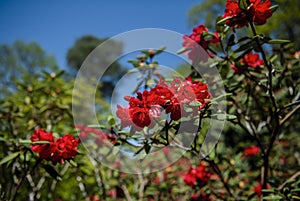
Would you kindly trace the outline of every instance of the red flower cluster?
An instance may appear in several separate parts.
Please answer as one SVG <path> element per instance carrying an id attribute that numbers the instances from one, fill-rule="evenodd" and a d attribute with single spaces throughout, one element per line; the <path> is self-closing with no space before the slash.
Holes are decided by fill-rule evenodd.
<path id="1" fill-rule="evenodd" d="M 259 147 L 255 146 L 250 146 L 252 147 L 245 148 L 244 151 L 244 155 L 247 156 L 252 156 L 260 153 L 260 151 Z"/>
<path id="2" fill-rule="evenodd" d="M 261 58 L 260 60 L 259 54 L 255 54 L 251 52 L 250 52 L 244 56 L 242 60 L 240 65 L 233 65 L 232 63 L 231 68 L 236 72 L 234 73 L 239 75 L 241 74 L 249 67 L 257 68 L 258 67 L 264 64 L 264 62 Z"/>
<path id="3" fill-rule="evenodd" d="M 126 96 L 125 98 L 129 103 L 129 107 L 124 108 L 118 105 L 116 113 L 121 120 L 121 127 L 134 126 L 135 130 L 140 130 L 146 127 L 152 128 L 155 125 L 153 119 L 160 117 L 163 110 L 165 110 L 166 114 L 170 114 L 170 118 L 173 120 L 179 120 L 182 116 L 186 116 L 191 113 L 189 113 L 184 110 L 184 105 L 187 106 L 191 103 L 196 101 L 201 103 L 201 107 L 194 107 L 192 112 L 196 112 L 204 107 L 210 102 L 206 99 L 210 98 L 210 93 L 206 90 L 208 90 L 208 85 L 198 81 L 194 81 L 190 78 L 186 78 L 183 82 L 179 78 L 175 78 L 174 81 L 169 84 L 161 80 L 154 88 L 149 91 L 137 92 L 137 97 L 130 97 Z"/>
<path id="4" fill-rule="evenodd" d="M 261 58 L 260 60 L 259 54 L 254 54 L 251 52 L 250 52 L 244 56 L 242 62 L 242 63 L 247 65 L 248 66 L 253 67 L 257 67 L 264 64 L 264 62 Z"/>
<path id="5" fill-rule="evenodd" d="M 241 2 L 238 0 L 227 0 L 226 5 L 225 14 L 224 12 L 223 18 L 229 18 L 226 20 L 226 24 L 231 27 L 235 27 L 240 28 L 244 26 L 247 26 L 249 21 L 256 23 L 257 25 L 261 25 L 266 23 L 266 20 L 272 16 L 272 11 L 270 8 L 271 4 L 271 0 L 260 1 L 262 0 L 249 0 L 249 5 L 244 9 L 240 8 L 239 3 Z"/>
<path id="6" fill-rule="evenodd" d="M 198 195 L 200 196 L 196 195 L 192 195 L 190 201 L 211 201 L 211 200 L 210 196 L 205 193 L 201 193 L 203 194 Z"/>
<path id="7" fill-rule="evenodd" d="M 254 186 L 253 191 L 259 196 L 263 195 L 262 194 L 262 185 L 260 181 L 258 181 L 256 186 Z"/>
<path id="8" fill-rule="evenodd" d="M 39 154 L 40 158 L 50 161 L 55 165 L 58 163 L 62 163 L 63 164 L 65 160 L 68 160 L 72 158 L 77 155 L 77 146 L 79 142 L 79 140 L 75 138 L 70 134 L 65 134 L 63 137 L 59 138 L 55 141 L 55 139 L 52 133 L 51 132 L 47 132 L 42 129 L 37 129 L 39 130 L 34 130 L 34 134 L 30 138 L 32 142 L 42 141 L 46 141 L 50 143 L 45 144 L 41 144 L 31 145 L 31 149 L 35 152 Z"/>
<path id="9" fill-rule="evenodd" d="M 187 53 L 187 54 L 189 58 L 193 61 L 194 61 L 198 58 L 197 57 L 204 61 L 206 60 L 205 58 L 201 58 L 201 52 L 203 52 L 202 48 L 201 47 L 208 53 L 210 57 L 212 57 L 211 53 L 208 52 L 208 48 L 211 43 L 216 45 L 220 42 L 220 37 L 218 33 L 216 31 L 212 34 L 208 32 L 208 28 L 203 25 L 196 26 L 198 27 L 193 28 L 193 33 L 189 35 L 184 35 L 183 38 L 184 40 L 182 44 L 184 48 L 191 50 Z"/>
<path id="10" fill-rule="evenodd" d="M 200 164 L 200 166 L 196 168 L 190 168 L 190 170 L 184 175 L 183 179 L 185 183 L 193 188 L 193 187 L 197 185 L 200 188 L 206 185 L 211 176 L 211 174 L 207 171 L 205 166 Z"/>
<path id="11" fill-rule="evenodd" d="M 84 125 L 75 125 L 75 128 L 78 129 L 79 129 L 80 133 L 79 135 L 81 140 L 84 141 L 88 139 L 89 139 L 90 135 L 93 135 L 93 137 L 96 137 L 95 142 L 97 144 L 100 146 L 102 146 L 105 142 L 105 140 L 107 140 L 111 142 L 113 145 L 116 141 L 116 136 L 112 134 L 109 134 L 102 132 L 99 130 L 92 128 L 90 128 Z"/>

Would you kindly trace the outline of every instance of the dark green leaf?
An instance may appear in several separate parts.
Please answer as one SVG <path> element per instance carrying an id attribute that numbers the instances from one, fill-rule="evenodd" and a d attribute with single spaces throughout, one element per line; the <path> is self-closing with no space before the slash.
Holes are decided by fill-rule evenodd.
<path id="1" fill-rule="evenodd" d="M 0 162 L 0 166 L 14 159 L 19 156 L 20 152 L 15 152 L 11 154 L 10 154 L 2 159 Z"/>
<path id="2" fill-rule="evenodd" d="M 243 44 L 233 52 L 237 52 L 236 53 L 249 49 L 247 50 L 252 49 L 253 45 L 254 47 L 255 41 L 252 41 L 252 40 L 248 42 L 244 44 Z"/>
<path id="3" fill-rule="evenodd" d="M 270 9 L 273 13 L 280 7 L 278 5 L 274 5 L 270 7 Z"/>
<path id="4" fill-rule="evenodd" d="M 54 168 L 53 166 L 49 165 L 44 165 L 44 168 L 49 175 L 53 178 L 57 180 L 61 180 L 61 178 L 59 174 Z"/>
<path id="5" fill-rule="evenodd" d="M 150 151 L 151 147 L 149 144 L 145 144 L 144 146 L 146 154 L 147 152 L 147 155 Z"/>
<path id="6" fill-rule="evenodd" d="M 234 41 L 235 39 L 235 35 L 233 34 L 232 33 L 228 41 L 227 45 L 228 47 L 232 46 L 236 44 Z M 227 48 L 226 47 L 226 49 L 227 49 Z"/>

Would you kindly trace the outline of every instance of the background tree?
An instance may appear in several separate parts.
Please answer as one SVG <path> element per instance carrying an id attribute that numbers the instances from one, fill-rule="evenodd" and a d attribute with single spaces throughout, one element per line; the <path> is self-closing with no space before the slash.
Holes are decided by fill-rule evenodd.
<path id="1" fill-rule="evenodd" d="M 110 99 L 113 90 L 116 83 L 121 77 L 125 71 L 119 63 L 112 60 L 115 56 L 120 56 L 122 52 L 123 46 L 121 42 L 115 41 L 109 41 L 110 43 L 109 48 L 105 48 L 105 53 L 102 48 L 100 53 L 97 49 L 91 55 L 90 53 L 97 47 L 107 39 L 105 38 L 101 39 L 91 35 L 87 35 L 77 39 L 74 45 L 68 50 L 67 57 L 67 62 L 70 68 L 76 72 L 79 70 L 85 60 L 84 65 L 87 65 L 89 69 L 85 76 L 89 79 L 92 76 L 99 72 L 99 69 L 109 66 L 109 67 L 102 77 L 100 81 L 102 85 L 100 88 L 101 92 L 106 99 Z M 93 58 L 85 61 L 88 56 Z"/>
<path id="2" fill-rule="evenodd" d="M 287 39 L 293 41 L 295 49 L 300 49 L 300 38 L 298 37 L 300 33 L 300 16 L 296 14 L 300 13 L 300 1 L 273 0 L 272 3 L 278 5 L 279 7 L 277 11 L 273 13 L 272 21 L 268 21 L 268 23 L 261 27 L 258 26 L 258 31 L 267 35 L 271 35 L 275 38 L 280 38 Z M 201 1 L 201 3 L 191 8 L 188 13 L 189 17 L 189 25 L 192 26 L 196 25 L 200 23 L 204 23 L 209 29 L 215 29 L 215 20 L 218 15 L 222 14 L 225 8 L 226 0 L 212 0 L 208 1 Z M 296 13 L 293 15 L 289 14 L 291 13 Z"/>
<path id="3" fill-rule="evenodd" d="M 25 81 L 30 84 L 34 78 L 34 74 L 39 73 L 43 71 L 50 72 L 57 69 L 56 62 L 54 58 L 46 53 L 38 44 L 34 42 L 26 43 L 20 41 L 16 41 L 11 45 L 4 44 L 0 45 L 0 97 L 3 97 L 12 92 L 16 90 L 16 85 L 15 81 Z"/>

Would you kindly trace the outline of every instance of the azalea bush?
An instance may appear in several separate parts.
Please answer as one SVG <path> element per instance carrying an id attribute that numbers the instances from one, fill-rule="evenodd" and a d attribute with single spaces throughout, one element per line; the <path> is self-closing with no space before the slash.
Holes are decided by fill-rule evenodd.
<path id="1" fill-rule="evenodd" d="M 15 94 L 7 97 L 1 103 L 0 117 L 1 169 L 0 199 L 8 200 L 177 200 L 300 200 L 300 174 L 299 139 L 300 79 L 300 53 L 294 49 L 292 41 L 285 39 L 277 39 L 258 32 L 257 27 L 263 30 L 263 26 L 272 20 L 272 16 L 278 7 L 269 0 L 227 0 L 225 10 L 216 20 L 216 31 L 211 31 L 202 24 L 195 27 L 190 34 L 185 34 L 182 38 L 182 48 L 177 54 L 184 54 L 191 62 L 189 67 L 185 66 L 183 71 L 188 73 L 166 77 L 159 71 L 160 67 L 156 58 L 164 52 L 164 48 L 142 50 L 138 58 L 129 61 L 134 68 L 129 73 L 135 73 L 139 81 L 132 94 L 125 95 L 126 105 L 116 105 L 115 117 L 107 112 L 107 104 L 101 99 L 97 100 L 99 125 L 74 125 L 72 118 L 72 82 L 67 82 L 60 77 L 61 73 L 46 74 L 38 78 L 33 85 L 18 83 L 19 87 Z M 80 94 L 73 94 L 73 106 L 89 112 L 90 106 L 80 105 L 84 99 Z M 211 125 L 226 121 L 222 134 L 218 136 L 218 128 L 214 128 L 208 137 Z M 212 68 L 217 69 L 222 79 L 218 80 L 216 76 L 209 73 Z M 209 150 L 203 152 L 207 147 L 206 138 L 217 141 L 217 144 L 208 145 Z M 214 93 L 223 88 L 223 94 Z M 90 90 L 87 84 L 82 90 Z M 81 119 L 87 118 L 83 114 Z"/>

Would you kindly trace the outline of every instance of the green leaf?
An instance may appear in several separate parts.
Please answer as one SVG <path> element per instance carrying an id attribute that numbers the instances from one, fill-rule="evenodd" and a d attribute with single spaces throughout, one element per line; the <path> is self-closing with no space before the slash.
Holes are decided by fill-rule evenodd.
<path id="1" fill-rule="evenodd" d="M 229 39 L 227 44 L 227 48 L 226 48 L 227 50 L 229 46 L 230 47 L 236 44 L 234 40 L 235 40 L 235 35 L 233 34 L 232 33 Z"/>
<path id="2" fill-rule="evenodd" d="M 291 198 L 293 199 L 300 200 L 300 197 L 295 195 L 292 195 Z"/>
<path id="3" fill-rule="evenodd" d="M 7 140 L 5 138 L 1 137 L 0 136 L 0 141 L 7 142 Z"/>
<path id="4" fill-rule="evenodd" d="M 279 195 L 269 195 L 271 196 L 267 196 L 263 197 L 263 200 L 281 200 L 283 197 Z"/>
<path id="5" fill-rule="evenodd" d="M 156 52 L 155 50 L 155 55 L 157 55 L 163 52 L 166 48 L 164 45 L 163 47 L 159 48 Z"/>
<path id="6" fill-rule="evenodd" d="M 155 80 L 153 79 L 148 79 L 146 83 L 147 86 L 150 87 L 151 87 L 155 84 Z"/>
<path id="7" fill-rule="evenodd" d="M 275 189 L 262 189 L 262 192 L 269 193 L 274 193 L 275 191 Z"/>
<path id="8" fill-rule="evenodd" d="M 53 166 L 49 165 L 44 165 L 44 168 L 49 175 L 56 180 L 61 180 L 61 178 L 59 174 L 54 168 Z"/>
<path id="9" fill-rule="evenodd" d="M 223 18 L 217 22 L 217 25 L 225 24 L 225 23 L 227 20 L 233 18 L 231 17 L 225 17 L 227 18 Z"/>
<path id="10" fill-rule="evenodd" d="M 35 145 L 36 144 L 49 144 L 51 142 L 47 141 L 34 141 L 36 142 L 34 142 L 30 143 Z"/>
<path id="11" fill-rule="evenodd" d="M 300 192 L 300 188 L 295 188 L 297 189 L 292 189 L 291 192 Z"/>
<path id="12" fill-rule="evenodd" d="M 133 60 L 128 60 L 129 64 L 130 63 L 135 67 L 139 67 L 140 66 L 139 61 Z"/>
<path id="13" fill-rule="evenodd" d="M 273 13 L 280 7 L 278 5 L 274 5 L 269 8 Z"/>
<path id="14" fill-rule="evenodd" d="M 256 41 L 252 40 L 248 42 L 244 44 L 243 44 L 240 46 L 235 50 L 233 51 L 237 53 L 248 49 L 253 47 L 255 43 L 255 42 Z"/>
<path id="15" fill-rule="evenodd" d="M 20 155 L 20 152 L 15 152 L 11 154 L 10 154 L 2 159 L 0 162 L 0 166 L 14 159 Z"/>
<path id="16" fill-rule="evenodd" d="M 177 54 L 181 54 L 187 51 L 189 51 L 189 48 L 186 48 L 185 47 L 181 48 L 181 49 L 177 51 Z"/>
<path id="17" fill-rule="evenodd" d="M 104 129 L 107 127 L 104 125 L 100 125 L 96 124 L 94 125 L 89 125 L 86 127 L 93 128 L 97 128 Z"/>
<path id="18" fill-rule="evenodd" d="M 291 41 L 287 40 L 278 39 L 275 39 L 267 41 L 267 43 L 272 44 L 280 44 L 291 43 Z"/>
<path id="19" fill-rule="evenodd" d="M 147 155 L 150 151 L 151 147 L 149 144 L 145 144 L 144 146 L 146 154 L 147 152 Z"/>
<path id="20" fill-rule="evenodd" d="M 198 107 L 202 105 L 202 103 L 198 101 L 192 101 L 194 102 L 190 102 L 189 105 L 190 106 L 194 107 Z"/>
<path id="21" fill-rule="evenodd" d="M 247 10 L 248 6 L 247 0 L 240 0 L 239 3 L 239 8 L 242 10 Z"/>
<path id="22" fill-rule="evenodd" d="M 112 126 L 116 124 L 116 122 L 113 116 L 111 115 L 109 115 L 107 119 L 109 125 Z"/>
<path id="23" fill-rule="evenodd" d="M 218 114 L 216 115 L 218 120 L 232 120 L 238 118 L 234 115 L 228 114 Z"/>

